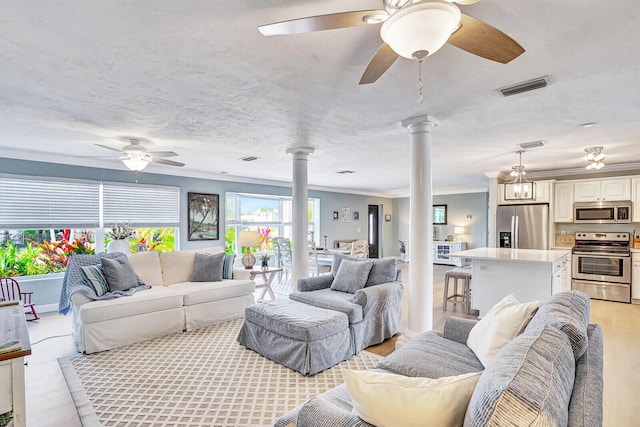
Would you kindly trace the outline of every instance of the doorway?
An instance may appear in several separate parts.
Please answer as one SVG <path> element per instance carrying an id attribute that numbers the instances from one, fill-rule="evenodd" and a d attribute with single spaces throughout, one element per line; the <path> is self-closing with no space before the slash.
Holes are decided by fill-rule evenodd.
<path id="1" fill-rule="evenodd" d="M 379 258 L 379 205 L 368 205 L 368 214 L 367 218 L 368 226 L 368 235 L 369 257 L 372 258 Z"/>

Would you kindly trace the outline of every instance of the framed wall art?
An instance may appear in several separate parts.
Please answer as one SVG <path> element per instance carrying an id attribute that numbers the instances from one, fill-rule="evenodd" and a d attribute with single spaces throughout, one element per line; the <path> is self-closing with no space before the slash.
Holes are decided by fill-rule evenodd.
<path id="1" fill-rule="evenodd" d="M 358 213 L 357 211 L 353 213 L 353 219 L 355 220 L 359 220 L 359 211 Z"/>
<path id="2" fill-rule="evenodd" d="M 214 194 L 196 193 L 188 192 L 188 204 L 187 208 L 188 214 L 188 241 L 207 240 L 219 240 L 219 194 Z"/>
<path id="3" fill-rule="evenodd" d="M 447 205 L 445 204 L 441 204 L 435 205 L 434 203 L 433 208 L 433 224 L 436 225 L 446 225 L 447 223 Z"/>
<path id="4" fill-rule="evenodd" d="M 342 209 L 341 207 L 340 217 L 340 221 L 343 222 L 350 222 L 351 212 L 351 210 L 352 209 L 343 207 Z"/>
<path id="5" fill-rule="evenodd" d="M 339 212 L 337 211 L 333 211 L 332 219 L 335 221 L 339 220 Z"/>

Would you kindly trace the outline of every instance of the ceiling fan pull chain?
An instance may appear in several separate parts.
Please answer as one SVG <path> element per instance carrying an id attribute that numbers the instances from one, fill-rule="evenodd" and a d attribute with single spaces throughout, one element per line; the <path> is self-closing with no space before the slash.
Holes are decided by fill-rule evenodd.
<path id="1" fill-rule="evenodd" d="M 424 85 L 421 76 L 422 78 L 422 60 L 421 58 L 418 62 L 419 66 L 419 73 L 417 85 L 417 88 L 419 92 L 418 103 L 421 104 L 424 102 L 423 89 Z"/>
<path id="2" fill-rule="evenodd" d="M 428 51 L 420 50 L 413 53 L 412 57 L 418 61 L 419 68 L 417 88 L 419 92 L 418 103 L 421 104 L 424 102 L 423 89 L 424 85 L 422 79 L 422 63 L 424 58 L 428 56 Z"/>

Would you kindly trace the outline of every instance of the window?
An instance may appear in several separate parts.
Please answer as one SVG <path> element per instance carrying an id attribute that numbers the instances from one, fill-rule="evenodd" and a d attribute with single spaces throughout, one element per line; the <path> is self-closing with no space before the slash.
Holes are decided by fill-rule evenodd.
<path id="1" fill-rule="evenodd" d="M 32 275 L 63 271 L 70 255 L 76 253 L 91 253 L 104 251 L 105 244 L 109 239 L 107 233 L 114 224 L 126 221 L 134 230 L 134 234 L 130 240 L 133 251 L 143 246 L 160 251 L 176 250 L 175 244 L 180 215 L 180 189 L 176 187 L 116 183 L 56 178 L 43 178 L 0 175 L 0 238 L 0 276 Z"/>
<path id="2" fill-rule="evenodd" d="M 259 250 L 264 252 L 272 250 L 271 239 L 278 237 L 292 238 L 293 219 L 292 206 L 292 198 L 287 196 L 279 196 L 236 193 L 226 193 L 225 210 L 225 240 L 227 253 L 241 253 L 240 248 L 237 248 L 238 232 L 248 230 L 254 230 L 259 232 L 260 244 Z M 318 243 L 315 233 L 320 227 L 319 220 L 320 200 L 316 198 L 308 198 L 308 204 L 309 240 Z"/>

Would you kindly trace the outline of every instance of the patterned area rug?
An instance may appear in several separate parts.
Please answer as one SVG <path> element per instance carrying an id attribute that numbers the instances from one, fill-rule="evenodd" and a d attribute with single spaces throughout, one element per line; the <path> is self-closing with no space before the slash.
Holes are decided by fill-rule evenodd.
<path id="1" fill-rule="evenodd" d="M 371 368 L 381 357 L 366 351 L 330 369 L 309 378 L 269 360 L 239 345 L 235 339 L 244 319 L 236 319 L 191 332 L 176 334 L 104 352 L 58 359 L 84 426 L 271 426 L 279 416 L 312 397 L 342 383 L 341 368 L 360 370 Z"/>

